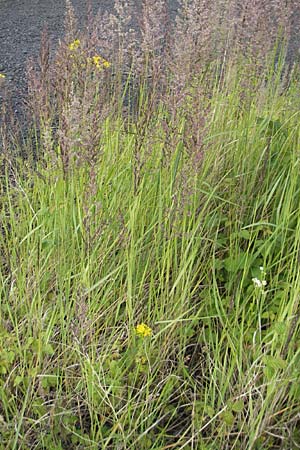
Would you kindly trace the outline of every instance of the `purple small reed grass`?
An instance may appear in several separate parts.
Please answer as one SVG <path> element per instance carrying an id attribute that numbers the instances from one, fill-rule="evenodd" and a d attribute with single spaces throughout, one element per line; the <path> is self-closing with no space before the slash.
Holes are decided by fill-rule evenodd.
<path id="1" fill-rule="evenodd" d="M 177 89 L 181 89 L 190 82 L 190 77 L 197 73 L 201 73 L 206 66 L 218 58 L 225 59 L 229 62 L 233 58 L 238 58 L 242 55 L 248 59 L 251 64 L 261 68 L 267 63 L 266 56 L 274 45 L 280 28 L 287 37 L 290 31 L 292 7 L 290 2 L 282 0 L 247 0 L 243 2 L 239 0 L 231 0 L 227 2 L 220 0 L 215 2 L 205 1 L 199 2 L 195 0 L 180 0 L 180 9 L 175 22 L 173 34 L 175 38 L 171 53 L 173 62 L 170 66 Z"/>
<path id="2" fill-rule="evenodd" d="M 175 20 L 173 27 L 173 44 L 171 51 L 170 68 L 174 79 L 178 87 L 182 88 L 189 82 L 190 78 L 194 73 L 198 73 L 205 64 L 210 61 L 213 50 L 213 32 L 216 28 L 216 21 L 215 6 L 208 0 L 201 2 L 194 0 L 185 1 L 180 0 L 180 8 Z"/>
<path id="3" fill-rule="evenodd" d="M 142 62 L 147 63 L 150 57 L 152 64 L 161 66 L 168 41 L 170 28 L 168 2 L 165 0 L 143 0 L 142 5 L 142 12 L 139 20 L 139 24 L 141 32 L 141 42 L 140 47 L 143 55 Z"/>
<path id="4" fill-rule="evenodd" d="M 234 39 L 236 46 L 236 51 L 250 58 L 261 65 L 265 62 L 265 57 L 275 44 L 280 29 L 287 35 L 289 35 L 290 29 L 290 20 L 291 10 L 288 2 L 281 0 L 248 0 L 243 2 L 237 1 L 235 5 L 235 13 L 233 19 L 235 34 Z"/>
<path id="5" fill-rule="evenodd" d="M 0 117 L 1 115 L 0 132 L 0 151 L 2 162 L 3 160 L 10 161 L 12 156 L 17 156 L 20 150 L 18 145 L 21 138 L 21 129 L 20 124 L 15 115 L 9 98 L 6 98 L 1 106 Z"/>
<path id="6" fill-rule="evenodd" d="M 38 127 L 49 121 L 52 114 L 51 96 L 50 95 L 52 89 L 50 55 L 50 42 L 47 28 L 45 28 L 42 33 L 41 40 L 41 44 L 39 58 L 37 63 L 30 59 L 27 66 L 28 94 L 25 103 L 28 116 L 34 123 L 34 125 Z"/>
<path id="7" fill-rule="evenodd" d="M 107 59 L 111 62 L 111 83 L 109 89 L 112 95 L 111 102 L 111 107 L 119 112 L 127 109 L 121 101 L 125 84 L 130 80 L 129 86 L 133 87 L 132 69 L 135 64 L 139 49 L 137 29 L 134 26 L 134 1 L 117 0 L 114 5 L 114 9 L 113 13 L 99 11 L 93 21 L 93 30 L 91 34 L 91 38 L 99 52 Z"/>
<path id="8" fill-rule="evenodd" d="M 63 109 L 61 114 L 60 121 L 60 126 L 57 132 L 59 148 L 63 171 L 65 176 L 67 175 L 70 166 L 76 159 L 79 151 L 80 141 L 80 134 L 81 112 L 80 103 L 77 97 L 76 98 L 74 94 L 73 100 L 66 104 Z"/>
<path id="9" fill-rule="evenodd" d="M 101 134 L 101 124 L 106 116 L 110 99 L 109 93 L 110 65 L 98 52 L 97 42 L 92 31 L 93 22 L 88 24 L 89 33 L 80 34 L 76 27 L 76 22 L 70 2 L 67 3 L 66 23 L 69 27 L 65 40 L 60 42 L 55 55 L 49 65 L 49 43 L 46 30 L 43 34 L 38 65 L 31 62 L 28 68 L 28 90 L 27 109 L 34 118 L 35 125 L 40 131 L 43 148 L 47 150 L 58 145 L 61 159 L 65 175 L 73 161 L 80 163 L 87 162 L 94 163 L 99 154 L 99 138 Z"/>
<path id="10" fill-rule="evenodd" d="M 139 25 L 139 32 L 140 44 L 135 56 L 133 71 L 133 76 L 136 82 L 137 86 L 142 86 L 152 98 L 152 101 L 158 105 L 166 90 L 167 86 L 167 54 L 169 46 L 170 34 L 170 21 L 168 3 L 166 0 L 152 1 L 154 0 L 144 1 L 142 3 L 140 15 L 135 19 Z"/>
<path id="11" fill-rule="evenodd" d="M 68 42 L 72 42 L 78 35 L 78 23 L 73 6 L 71 0 L 65 0 L 66 6 L 66 10 L 64 27 L 65 31 L 65 40 Z"/>
<path id="12" fill-rule="evenodd" d="M 137 39 L 137 33 L 133 26 L 133 0 L 115 0 L 113 13 L 103 12 L 100 9 L 93 21 L 93 30 L 91 34 L 93 40 L 95 44 L 107 59 L 111 61 L 114 67 L 114 71 L 116 74 L 119 70 L 128 71 L 131 69 L 133 59 L 137 51 L 138 42 Z"/>
<path id="13" fill-rule="evenodd" d="M 196 87 L 194 95 L 192 92 L 190 99 L 185 115 L 186 123 L 185 129 L 183 135 L 183 142 L 192 164 L 192 166 L 196 171 L 200 170 L 205 151 L 205 146 L 204 141 L 206 133 L 207 125 L 210 115 L 210 107 L 208 99 L 202 94 L 200 89 Z"/>
<path id="14" fill-rule="evenodd" d="M 138 106 L 135 122 L 137 140 L 135 151 L 135 190 L 138 186 L 143 162 L 141 150 L 145 141 L 146 131 L 158 106 L 163 102 L 166 113 L 162 123 L 165 132 L 166 154 L 176 148 L 179 138 L 174 130 L 178 129 L 181 114 L 185 115 L 187 126 L 183 140 L 187 152 L 194 161 L 201 162 L 203 155 L 203 140 L 208 104 L 202 102 L 203 98 L 209 98 L 209 94 L 201 92 L 199 78 L 212 76 L 208 69 L 216 60 L 222 59 L 226 64 L 242 55 L 248 59 L 247 72 L 254 66 L 253 73 L 264 65 L 267 53 L 274 43 L 280 26 L 288 36 L 291 23 L 292 10 L 295 6 L 295 0 L 286 1 L 282 0 L 218 0 L 214 2 L 207 0 L 179 0 L 180 7 L 175 21 L 171 26 L 167 0 L 144 0 L 135 12 L 133 0 L 115 0 L 113 14 L 99 12 L 95 17 L 92 13 L 92 2 L 88 2 L 86 28 L 79 32 L 76 16 L 70 0 L 66 0 L 65 38 L 60 43 L 50 63 L 49 38 L 46 29 L 43 34 L 38 64 L 30 62 L 28 66 L 28 91 L 27 108 L 36 126 L 40 128 L 44 148 L 49 149 L 59 144 L 64 171 L 67 171 L 72 161 L 78 164 L 89 161 L 93 165 L 100 156 L 101 124 L 108 114 L 120 112 L 116 106 L 123 92 L 124 84 L 124 75 L 132 77 L 132 90 L 136 98 L 130 101 L 137 102 L 139 88 L 144 89 L 145 103 Z M 109 61 L 112 67 L 98 72 L 92 61 L 97 55 Z M 79 45 L 69 47 L 77 39 Z M 205 80 L 208 90 L 211 82 Z"/>
<path id="15" fill-rule="evenodd" d="M 181 218 L 185 214 L 189 214 L 192 209 L 193 197 L 195 190 L 195 180 L 201 169 L 205 155 L 209 150 L 209 145 L 205 141 L 211 117 L 210 99 L 202 88 L 201 83 L 193 84 L 191 89 L 187 94 L 184 102 L 181 103 L 180 110 L 177 117 L 171 119 L 175 122 L 170 122 L 166 135 L 171 142 L 171 158 L 174 150 L 181 148 L 181 158 L 183 162 L 181 169 L 178 173 L 173 187 L 174 193 L 174 200 L 172 214 L 172 226 L 176 228 L 176 220 Z M 179 122 L 184 116 L 184 127 L 181 133 L 178 134 Z"/>
<path id="16" fill-rule="evenodd" d="M 11 165 L 13 161 L 16 162 L 16 157 L 22 156 L 20 145 L 21 141 L 23 144 L 23 131 L 21 119 L 23 119 L 23 115 L 19 116 L 17 115 L 19 111 L 18 104 L 16 105 L 12 88 L 12 81 L 7 78 L 5 74 L 1 74 L 0 79 L 0 162 L 2 166 L 1 169 L 3 169 Z M 0 174 L 4 173 L 0 169 Z"/>
<path id="17" fill-rule="evenodd" d="M 89 308 L 87 295 L 84 292 L 83 288 L 78 290 L 74 311 L 74 319 L 71 325 L 71 329 L 74 339 L 76 343 L 80 348 L 83 353 L 87 354 L 88 349 L 92 341 L 93 335 L 93 322 L 89 316 Z"/>
<path id="18" fill-rule="evenodd" d="M 64 154 L 72 155 L 77 164 L 81 164 L 86 163 L 91 165 L 95 164 L 101 155 L 101 150 L 100 143 L 102 132 L 102 125 L 105 119 L 110 113 L 109 95 L 107 94 L 108 88 L 106 84 L 106 76 L 108 76 L 104 69 L 99 72 L 97 68 L 92 63 L 84 70 L 84 77 L 81 73 L 78 77 L 78 84 L 73 83 L 71 93 L 62 113 L 63 121 L 58 132 L 60 145 L 63 150 Z"/>
<path id="19" fill-rule="evenodd" d="M 114 26 L 115 30 L 117 30 L 118 40 L 118 51 L 121 64 L 132 58 L 135 49 L 136 43 L 136 35 L 132 27 L 133 0 L 124 1 L 126 0 L 115 0 L 114 7 L 115 11 L 115 15 L 111 17 L 111 22 Z"/>
<path id="20" fill-rule="evenodd" d="M 134 126 L 134 131 L 135 137 L 133 153 L 133 189 L 135 196 L 138 192 L 139 186 L 142 179 L 143 172 L 142 172 L 145 165 L 147 156 L 149 156 L 149 150 L 146 150 L 152 147 L 147 145 L 147 139 L 149 132 L 151 120 L 152 116 L 154 112 L 154 96 L 150 96 L 147 103 L 140 108 L 139 112 L 139 116 L 136 120 Z"/>

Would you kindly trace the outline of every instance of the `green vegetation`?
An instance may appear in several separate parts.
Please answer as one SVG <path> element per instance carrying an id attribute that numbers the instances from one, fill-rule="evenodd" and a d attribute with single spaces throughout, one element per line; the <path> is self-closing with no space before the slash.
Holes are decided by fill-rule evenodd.
<path id="1" fill-rule="evenodd" d="M 155 450 L 180 449 L 299 449 L 300 380 L 299 309 L 300 276 L 299 267 L 300 245 L 300 159 L 299 82 L 295 71 L 286 87 L 282 87 L 280 69 L 264 71 L 248 80 L 249 67 L 230 64 L 220 72 L 211 68 L 202 76 L 191 77 L 184 96 L 175 109 L 172 95 L 161 101 L 156 83 L 143 84 L 139 92 L 137 105 L 125 115 L 120 104 L 96 123 L 100 133 L 92 149 L 81 142 L 90 122 L 79 122 L 73 134 L 67 134 L 66 108 L 60 121 L 66 136 L 46 141 L 49 119 L 40 118 L 36 142 L 38 158 L 21 160 L 2 154 L 0 260 L 0 448 L 14 450 L 111 449 Z M 73 107 L 79 91 L 73 77 Z M 131 98 L 129 78 L 122 96 Z M 98 71 L 103 77 L 110 64 L 101 57 L 107 66 Z"/>

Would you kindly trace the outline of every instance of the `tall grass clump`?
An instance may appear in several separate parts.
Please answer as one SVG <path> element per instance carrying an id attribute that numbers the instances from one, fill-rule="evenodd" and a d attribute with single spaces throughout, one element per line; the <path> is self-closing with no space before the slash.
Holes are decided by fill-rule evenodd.
<path id="1" fill-rule="evenodd" d="M 143 2 L 138 28 L 130 2 L 116 0 L 114 15 L 89 16 L 87 27 L 79 32 L 71 4 L 67 2 L 66 37 L 52 55 L 46 30 L 43 35 L 39 61 L 28 64 L 27 129 L 23 141 L 9 150 L 7 129 L 1 127 L 7 143 L 1 156 L 0 311 L 0 449 L 131 449 L 135 450 L 191 449 L 296 449 L 300 446 L 299 329 L 300 182 L 299 171 L 299 67 L 285 73 L 285 52 L 290 12 L 285 2 L 275 1 L 271 13 L 266 2 L 215 2 L 182 2 L 176 20 L 170 20 L 166 1 Z M 276 29 L 270 29 L 270 49 L 261 40 L 271 19 L 273 13 Z"/>

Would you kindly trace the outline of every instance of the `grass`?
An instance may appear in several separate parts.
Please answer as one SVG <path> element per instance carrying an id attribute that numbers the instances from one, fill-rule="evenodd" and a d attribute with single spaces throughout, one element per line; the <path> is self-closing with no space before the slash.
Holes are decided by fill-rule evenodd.
<path id="1" fill-rule="evenodd" d="M 299 196 L 299 83 L 295 75 L 286 89 L 282 90 L 280 70 L 259 76 L 247 88 L 242 66 L 229 66 L 220 78 L 194 78 L 183 101 L 174 114 L 164 102 L 152 102 L 151 91 L 141 90 L 136 117 L 124 116 L 121 110 L 102 119 L 96 159 L 80 158 L 75 140 L 68 149 L 67 164 L 62 143 L 54 142 L 50 152 L 37 143 L 39 157 L 33 170 L 29 160 L 12 161 L 4 154 L 1 186 L 0 361 L 0 449 L 137 449 L 141 450 L 184 449 L 296 449 L 300 446 L 299 331 L 299 247 L 300 241 Z M 146 337 L 136 331 L 141 323 L 151 328 L 151 335 Z"/>

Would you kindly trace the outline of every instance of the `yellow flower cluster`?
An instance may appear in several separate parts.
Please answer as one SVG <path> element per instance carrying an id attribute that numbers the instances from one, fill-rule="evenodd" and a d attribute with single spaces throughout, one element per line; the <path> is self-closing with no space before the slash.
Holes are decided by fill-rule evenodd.
<path id="1" fill-rule="evenodd" d="M 69 50 L 73 51 L 77 50 L 80 46 L 80 40 L 78 39 L 76 39 L 68 45 Z"/>
<path id="2" fill-rule="evenodd" d="M 109 68 L 111 65 L 111 63 L 106 60 L 101 56 L 100 55 L 96 55 L 91 58 L 88 58 L 88 62 L 92 63 L 98 70 L 102 70 L 104 68 Z"/>
<path id="3" fill-rule="evenodd" d="M 111 63 L 101 56 L 99 55 L 95 55 L 87 58 L 87 63 L 93 65 L 100 71 L 104 69 L 111 67 Z M 72 52 L 74 52 L 80 47 L 81 43 L 79 39 L 75 39 L 75 40 L 71 42 L 68 46 L 69 50 Z M 71 58 L 74 58 L 74 55 L 71 54 Z M 84 67 L 84 63 L 82 66 Z"/>
<path id="4" fill-rule="evenodd" d="M 137 335 L 141 336 L 142 337 L 147 337 L 152 335 L 152 329 L 145 324 L 143 323 L 136 325 L 136 331 Z"/>

